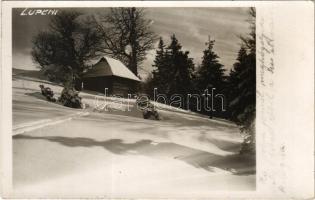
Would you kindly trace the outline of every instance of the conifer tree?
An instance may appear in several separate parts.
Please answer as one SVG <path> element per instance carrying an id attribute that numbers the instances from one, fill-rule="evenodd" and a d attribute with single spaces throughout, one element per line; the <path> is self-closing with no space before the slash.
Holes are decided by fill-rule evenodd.
<path id="1" fill-rule="evenodd" d="M 168 79 L 167 86 L 168 86 L 166 91 L 169 96 L 173 95 L 174 94 L 178 94 L 183 95 L 184 98 L 192 89 L 192 82 L 194 67 L 193 59 L 189 57 L 189 51 L 183 51 L 181 46 L 176 37 L 174 33 L 171 37 L 171 42 L 169 46 L 167 47 L 165 56 L 166 62 L 165 64 L 168 66 Z"/>
<path id="2" fill-rule="evenodd" d="M 240 94 L 242 93 L 242 89 L 245 89 L 241 86 L 242 76 L 243 71 L 246 67 L 246 63 L 247 55 L 244 45 L 242 45 L 238 53 L 237 61 L 234 64 L 232 69 L 231 70 L 228 78 L 228 82 L 227 86 L 228 88 L 228 92 L 227 97 L 229 101 L 230 102 L 228 106 L 229 106 L 230 118 L 235 121 L 238 121 L 237 116 L 244 110 L 244 106 L 240 106 L 240 101 L 241 99 Z"/>
<path id="3" fill-rule="evenodd" d="M 241 151 L 241 153 L 246 152 L 255 152 L 255 124 L 256 102 L 256 47 L 255 24 L 255 9 L 251 8 L 249 11 L 250 16 L 250 20 L 249 20 L 251 32 L 245 37 L 241 37 L 242 42 L 242 46 L 239 51 L 237 61 L 234 65 L 233 70 L 231 70 L 228 83 L 230 92 L 229 95 L 229 108 L 232 120 L 241 125 L 241 131 L 247 135 L 243 144 Z"/>
<path id="4" fill-rule="evenodd" d="M 256 99 L 256 62 L 255 43 L 252 41 L 255 41 L 255 37 L 253 33 L 255 32 L 255 27 L 251 23 L 251 33 L 246 37 L 242 37 L 243 43 L 239 51 L 237 61 L 234 65 L 230 73 L 229 81 L 230 91 L 230 101 L 231 119 L 243 125 L 249 118 L 252 118 L 255 111 Z M 254 12 L 251 8 L 251 14 L 254 14 Z M 255 15 L 250 15 L 253 17 Z"/>
<path id="5" fill-rule="evenodd" d="M 75 86 L 76 81 L 81 79 L 84 71 L 89 68 L 89 61 L 100 56 L 102 48 L 101 44 L 102 36 L 97 30 L 93 21 L 90 17 L 83 17 L 81 12 L 63 11 L 50 20 L 48 31 L 42 31 L 35 35 L 32 41 L 32 52 L 31 52 L 33 60 L 38 64 L 41 70 L 50 80 L 60 82 L 67 88 L 71 88 Z M 78 18 L 82 18 L 83 20 L 78 21 Z"/>
<path id="6" fill-rule="evenodd" d="M 159 41 L 158 48 L 156 51 L 156 55 L 153 66 L 155 68 L 152 73 L 153 75 L 152 82 L 155 88 L 157 88 L 159 92 L 165 92 L 166 90 L 165 84 L 167 83 L 168 75 L 168 70 L 166 61 L 165 50 L 165 46 L 162 37 L 160 37 Z"/>
<path id="7" fill-rule="evenodd" d="M 193 59 L 189 57 L 189 51 L 183 51 L 182 47 L 173 33 L 170 43 L 167 47 L 164 44 L 162 37 L 160 39 L 153 66 L 155 68 L 152 73 L 153 77 L 150 84 L 155 87 L 158 88 L 158 92 L 166 95 L 170 99 L 171 96 L 176 94 L 181 95 L 183 100 L 182 105 L 181 103 L 182 108 L 186 108 L 186 97 L 188 93 L 192 91 L 192 81 L 193 77 L 194 67 Z"/>
<path id="8" fill-rule="evenodd" d="M 197 72 L 196 82 L 198 90 L 202 93 L 205 89 L 215 88 L 219 90 L 223 89 L 224 83 L 224 71 L 225 71 L 222 64 L 220 64 L 218 60 L 219 56 L 215 53 L 213 49 L 214 43 L 215 41 L 209 38 L 209 42 L 206 43 L 207 47 L 207 49 L 205 49 L 203 53 L 204 53 L 202 60 L 201 66 Z"/>
<path id="9" fill-rule="evenodd" d="M 204 94 L 205 90 L 212 91 L 213 88 L 217 93 L 222 94 L 225 87 L 225 82 L 224 71 L 223 65 L 218 61 L 219 57 L 214 51 L 213 47 L 215 41 L 210 39 L 209 36 L 209 41 L 206 43 L 207 47 L 203 53 L 202 62 L 196 74 L 196 89 L 199 94 Z M 224 100 L 223 101 L 219 99 L 211 98 L 208 96 L 204 96 L 205 100 L 206 100 L 214 106 L 209 109 L 205 109 L 205 105 L 201 107 L 203 108 L 202 113 L 210 115 L 210 119 L 214 114 L 217 116 L 223 116 L 224 114 L 222 109 L 222 104 L 226 104 Z M 201 102 L 204 103 L 204 101 Z M 214 102 L 209 102 L 212 101 Z"/>

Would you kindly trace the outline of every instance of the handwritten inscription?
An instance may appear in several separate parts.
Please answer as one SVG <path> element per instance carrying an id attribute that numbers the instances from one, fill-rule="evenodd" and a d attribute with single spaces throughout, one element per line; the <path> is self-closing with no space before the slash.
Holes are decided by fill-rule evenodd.
<path id="1" fill-rule="evenodd" d="M 58 11 L 57 9 L 30 9 L 26 8 L 19 14 L 22 16 L 30 16 L 43 15 L 41 16 L 50 15 L 57 15 Z"/>
<path id="2" fill-rule="evenodd" d="M 275 55 L 275 43 L 273 31 L 273 22 L 272 13 L 265 13 L 259 22 L 259 27 L 260 31 L 257 36 L 258 52 L 257 56 L 259 76 L 258 78 L 259 86 L 257 89 L 257 98 L 259 99 L 257 103 L 257 109 L 260 114 L 259 122 L 259 127 L 261 131 L 261 147 L 262 153 L 261 157 L 264 162 L 269 164 L 264 166 L 260 173 L 259 181 L 269 188 L 267 190 L 280 194 L 285 194 L 286 190 L 286 175 L 285 167 L 286 147 L 283 140 L 279 134 L 280 133 L 275 132 L 276 123 L 275 114 L 275 88 L 274 86 L 276 70 L 274 61 Z"/>
<path id="3" fill-rule="evenodd" d="M 261 71 L 260 77 L 260 81 L 263 86 L 265 86 L 266 82 L 266 71 L 269 73 L 273 74 L 274 72 L 274 57 L 273 59 L 274 51 L 274 39 L 273 41 L 272 35 L 265 33 L 267 32 L 262 31 L 258 38 L 259 40 L 260 45 L 259 54 L 259 60 L 258 58 L 260 69 L 261 67 L 260 73 Z M 262 28 L 263 31 L 265 27 L 264 24 L 265 23 L 263 18 L 260 22 L 260 25 Z M 273 81 L 269 81 L 269 84 L 273 84 Z"/>

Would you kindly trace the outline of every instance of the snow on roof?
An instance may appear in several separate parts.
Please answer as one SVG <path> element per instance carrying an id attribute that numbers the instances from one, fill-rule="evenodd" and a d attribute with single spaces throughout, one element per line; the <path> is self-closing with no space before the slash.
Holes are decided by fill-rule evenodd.
<path id="1" fill-rule="evenodd" d="M 99 62 L 95 64 L 92 68 L 85 73 L 84 77 L 90 77 L 109 76 L 115 76 L 133 80 L 138 81 L 140 81 L 141 80 L 127 68 L 121 61 L 105 56 L 101 58 Z"/>

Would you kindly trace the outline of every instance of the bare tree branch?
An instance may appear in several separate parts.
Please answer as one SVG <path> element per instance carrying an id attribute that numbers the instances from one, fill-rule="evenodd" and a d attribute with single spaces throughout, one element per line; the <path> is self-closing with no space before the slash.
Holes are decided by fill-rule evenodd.
<path id="1" fill-rule="evenodd" d="M 153 48 L 154 43 L 157 38 L 155 34 L 150 30 L 150 21 L 145 18 L 144 9 L 138 8 L 111 8 L 110 13 L 104 15 L 100 15 L 99 27 L 103 34 L 103 40 L 104 48 L 103 52 L 112 56 L 119 59 L 126 64 L 133 73 L 137 75 L 138 73 L 138 68 L 145 59 L 146 53 Z M 126 47 L 130 47 L 130 52 L 126 52 Z"/>

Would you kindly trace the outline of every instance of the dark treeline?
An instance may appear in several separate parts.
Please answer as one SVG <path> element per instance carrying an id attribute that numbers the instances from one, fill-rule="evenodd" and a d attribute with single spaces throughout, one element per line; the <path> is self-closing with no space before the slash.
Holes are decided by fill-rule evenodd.
<path id="1" fill-rule="evenodd" d="M 236 61 L 229 72 L 225 71 L 225 67 L 220 63 L 218 54 L 214 51 L 215 40 L 207 40 L 200 66 L 195 66 L 193 60 L 190 56 L 188 51 L 184 51 L 175 34 L 171 35 L 169 44 L 165 44 L 164 39 L 160 37 L 153 66 L 154 69 L 147 79 L 144 84 L 143 91 L 153 99 L 158 94 L 162 94 L 166 96 L 168 101 L 161 99 L 156 99 L 166 103 L 178 107 L 195 111 L 199 111 L 204 114 L 211 116 L 227 118 L 239 123 L 243 123 L 244 119 L 251 113 L 255 106 L 256 75 L 255 34 L 255 11 L 251 8 L 249 12 L 251 17 L 249 21 L 251 32 L 245 36 L 240 36 L 241 42 L 240 47 Z M 191 102 L 187 102 L 188 99 L 187 94 L 197 94 L 202 97 L 200 109 L 197 109 L 195 98 L 189 98 Z M 211 111 L 203 106 L 204 98 L 210 97 L 213 93 L 216 97 L 209 100 L 211 104 L 213 99 L 213 107 Z M 183 101 L 181 104 L 172 104 L 174 95 L 180 96 Z M 219 94 L 222 94 L 223 98 L 217 98 Z M 205 95 L 207 91 L 209 95 Z"/>
<path id="2" fill-rule="evenodd" d="M 217 54 L 213 50 L 215 40 L 208 40 L 206 49 L 205 49 L 201 65 L 196 69 L 192 58 L 189 57 L 189 51 L 183 51 L 181 45 L 173 33 L 170 44 L 166 46 L 162 38 L 160 38 L 155 60 L 153 65 L 154 69 L 151 76 L 150 75 L 145 84 L 145 93 L 150 95 L 151 98 L 154 99 L 154 94 L 165 95 L 168 102 L 165 102 L 163 98 L 161 102 L 173 105 L 174 106 L 201 112 L 205 114 L 209 114 L 211 116 L 219 116 L 224 117 L 225 112 L 222 109 L 222 103 L 227 104 L 220 99 L 214 102 L 214 110 L 218 110 L 217 112 L 211 111 L 208 109 L 204 109 L 205 98 L 207 98 L 206 92 L 211 93 L 214 88 L 216 93 L 223 93 L 226 88 L 226 76 L 224 76 L 224 70 L 223 65 L 219 63 Z M 180 96 L 182 102 L 174 103 L 176 96 Z M 194 95 L 195 94 L 199 96 L 199 102 L 197 102 L 197 98 L 193 96 L 188 97 L 188 94 Z"/>
<path id="3" fill-rule="evenodd" d="M 226 74 L 224 67 L 219 61 L 219 56 L 214 52 L 215 40 L 211 40 L 207 41 L 200 66 L 195 66 L 193 59 L 189 57 L 189 51 L 183 51 L 180 43 L 173 33 L 169 44 L 165 44 L 163 38 L 160 38 L 153 66 L 154 70 L 149 76 L 144 84 L 143 89 L 146 94 L 152 99 L 178 107 L 195 111 L 208 115 L 210 118 L 215 117 L 225 118 L 233 121 L 241 126 L 241 131 L 246 134 L 244 145 L 241 151 L 246 152 L 254 151 L 255 143 L 254 125 L 256 102 L 256 48 L 255 25 L 255 9 L 249 8 L 249 19 L 250 33 L 244 36 L 240 36 L 241 42 L 240 47 L 236 61 L 230 71 Z M 197 94 L 200 98 L 200 105 L 194 97 L 188 98 L 187 94 Z M 155 99 L 156 94 L 161 94 L 165 95 L 168 102 L 161 98 Z M 205 102 L 211 103 L 210 109 L 208 109 Z M 180 96 L 181 102 L 175 100 Z M 205 98 L 210 98 L 207 102 Z"/>

